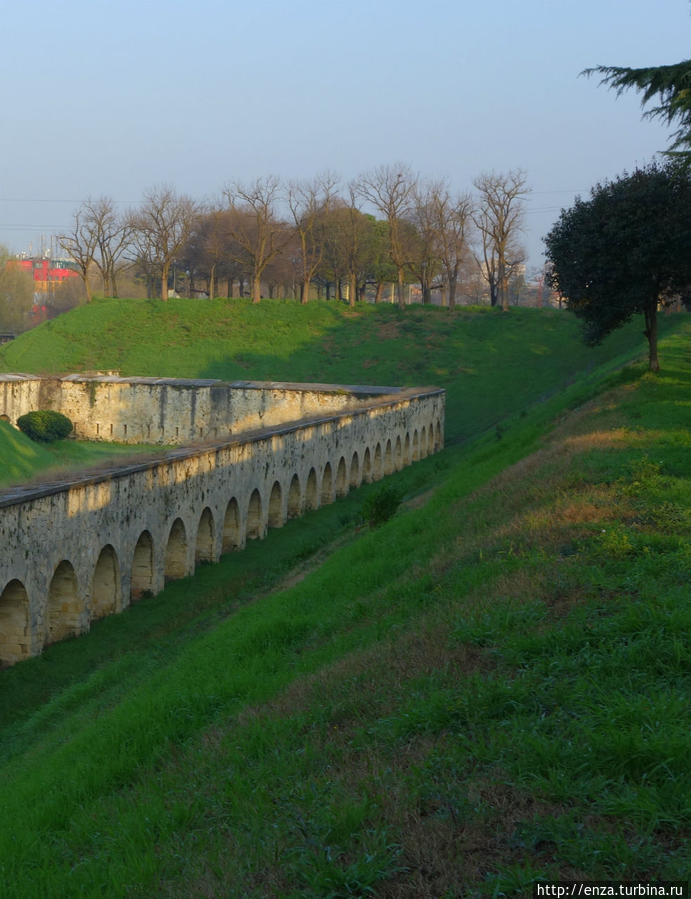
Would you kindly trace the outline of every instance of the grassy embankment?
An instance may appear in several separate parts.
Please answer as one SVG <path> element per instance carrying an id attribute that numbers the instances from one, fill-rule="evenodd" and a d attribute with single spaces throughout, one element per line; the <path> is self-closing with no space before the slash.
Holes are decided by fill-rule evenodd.
<path id="1" fill-rule="evenodd" d="M 448 310 L 418 307 L 364 306 L 353 310 L 336 303 L 263 302 L 257 307 L 246 301 L 172 301 L 98 300 L 28 332 L 0 350 L 0 371 L 51 373 L 112 369 L 131 375 L 386 384 L 398 386 L 435 384 L 447 390 L 447 440 L 468 439 L 545 395 L 559 389 L 591 367 L 609 359 L 616 365 L 636 347 L 644 348 L 638 322 L 617 333 L 602 347 L 592 351 L 582 345 L 578 323 L 569 315 L 548 310 L 515 309 L 507 316 L 486 308 Z M 23 463 L 17 467 L 18 446 L 7 446 L 0 430 L 0 485 L 26 478 L 50 465 L 58 471 L 100 463 L 117 452 L 133 455 L 134 448 L 68 442 L 55 444 L 48 455 L 33 453 L 22 443 Z"/>
<path id="2" fill-rule="evenodd" d="M 688 411 L 691 367 L 688 326 L 665 340 L 663 374 L 651 377 L 635 366 L 610 379 L 610 391 L 594 397 L 596 377 L 578 383 L 505 426 L 391 477 L 411 492 L 442 482 L 425 506 L 413 502 L 375 532 L 356 528 L 361 491 L 270 534 L 268 538 L 110 619 L 98 622 L 90 635 L 57 646 L 1 674 L 0 874 L 7 897 L 124 896 L 526 896 L 535 877 L 644 879 L 688 876 L 688 646 L 691 550 Z M 327 539 L 340 544 L 312 571 L 299 568 Z"/>

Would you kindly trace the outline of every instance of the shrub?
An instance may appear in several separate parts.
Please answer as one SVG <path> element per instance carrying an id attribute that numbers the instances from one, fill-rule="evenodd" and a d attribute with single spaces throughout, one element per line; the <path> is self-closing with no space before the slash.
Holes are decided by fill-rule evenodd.
<path id="1" fill-rule="evenodd" d="M 70 419 L 61 413 L 49 410 L 37 410 L 18 417 L 17 426 L 32 440 L 40 442 L 50 442 L 67 437 L 73 429 L 73 425 Z"/>
<path id="2" fill-rule="evenodd" d="M 402 496 L 401 490 L 390 485 L 385 485 L 368 495 L 363 504 L 363 517 L 369 524 L 371 528 L 383 523 L 393 516 L 401 502 Z"/>

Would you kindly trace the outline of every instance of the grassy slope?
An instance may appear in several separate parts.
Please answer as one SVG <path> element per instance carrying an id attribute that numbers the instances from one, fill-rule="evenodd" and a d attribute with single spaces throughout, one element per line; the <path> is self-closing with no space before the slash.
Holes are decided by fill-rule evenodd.
<path id="1" fill-rule="evenodd" d="M 7 823 L 0 831 L 0 871 L 7 896 L 365 896 L 527 896 L 533 878 L 682 878 L 688 873 L 688 655 L 690 547 L 689 327 L 665 345 L 666 372 L 657 378 L 629 369 L 615 390 L 565 418 L 563 412 L 585 394 L 579 384 L 509 426 L 500 440 L 490 434 L 468 447 L 452 447 L 396 476 L 410 493 L 443 482 L 426 506 L 406 508 L 375 533 L 353 529 L 363 490 L 292 524 L 119 616 L 97 623 L 90 635 L 58 646 L 2 674 L 0 803 Z M 247 603 L 333 537 L 343 544 L 303 580 Z"/>
<path id="2" fill-rule="evenodd" d="M 293 302 L 201 301 L 100 300 L 41 325 L 0 350 L 0 370 L 30 372 L 117 369 L 124 375 L 142 375 L 405 385 L 435 384 L 448 390 L 447 438 L 469 437 L 568 382 L 586 369 L 643 345 L 639 321 L 613 335 L 605 346 L 592 350 L 582 345 L 578 323 L 568 314 L 547 310 L 515 309 L 507 316 L 487 308 L 461 309 L 450 315 L 448 310 L 422 307 L 364 306 L 354 310 L 337 303 L 316 302 L 303 306 Z"/>

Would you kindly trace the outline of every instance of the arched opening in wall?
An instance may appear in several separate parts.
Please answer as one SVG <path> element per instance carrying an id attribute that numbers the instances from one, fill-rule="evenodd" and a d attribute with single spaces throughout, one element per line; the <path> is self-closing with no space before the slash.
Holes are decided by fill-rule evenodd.
<path id="1" fill-rule="evenodd" d="M 233 496 L 228 504 L 224 518 L 223 541 L 222 549 L 224 553 L 229 552 L 237 548 L 241 545 L 240 518 L 237 500 Z"/>
<path id="2" fill-rule="evenodd" d="M 313 510 L 318 508 L 319 504 L 317 486 L 317 479 L 315 469 L 312 468 L 309 473 L 306 487 L 305 502 L 305 508 L 308 510 Z"/>
<path id="3" fill-rule="evenodd" d="M 91 619 L 95 620 L 115 612 L 117 605 L 119 574 L 116 552 L 111 545 L 106 545 L 102 550 L 98 558 L 94 571 L 92 586 Z"/>
<path id="4" fill-rule="evenodd" d="M 83 604 L 79 599 L 77 579 L 73 567 L 69 561 L 63 560 L 56 568 L 49 587 L 46 614 L 46 644 L 53 643 L 66 637 L 80 633 L 84 627 L 83 614 Z"/>
<path id="5" fill-rule="evenodd" d="M 411 455 L 411 446 L 410 435 L 411 434 L 407 433 L 405 439 L 403 451 L 403 465 L 408 465 L 412 462 Z"/>
<path id="6" fill-rule="evenodd" d="M 269 503 L 268 524 L 270 527 L 277 528 L 282 527 L 284 522 L 282 508 L 282 492 L 280 484 L 277 480 L 273 486 L 271 491 Z"/>
<path id="7" fill-rule="evenodd" d="M 396 470 L 400 470 L 403 466 L 402 444 L 400 436 L 397 436 L 395 445 L 394 458 L 394 466 Z"/>
<path id="8" fill-rule="evenodd" d="M 345 459 L 342 456 L 338 464 L 336 476 L 336 497 L 343 497 L 348 491 L 347 475 Z"/>
<path id="9" fill-rule="evenodd" d="M 424 425 L 421 431 L 420 442 L 420 458 L 425 458 L 427 454 L 427 435 L 426 428 Z"/>
<path id="10" fill-rule="evenodd" d="M 248 508 L 247 519 L 247 524 L 246 535 L 247 539 L 257 539 L 263 537 L 262 530 L 261 497 L 259 492 L 256 488 L 251 495 Z"/>
<path id="11" fill-rule="evenodd" d="M 391 440 L 389 439 L 386 444 L 384 458 L 384 474 L 387 475 L 392 473 L 394 469 L 393 462 L 393 456 Z"/>
<path id="12" fill-rule="evenodd" d="M 441 422 L 437 421 L 436 425 L 435 434 L 434 447 L 435 451 L 439 451 L 442 446 L 442 435 Z"/>
<path id="13" fill-rule="evenodd" d="M 149 531 L 144 530 L 141 534 L 135 547 L 132 566 L 131 579 L 131 599 L 136 600 L 145 595 L 150 596 L 153 591 L 153 578 L 154 574 L 153 555 L 153 540 Z"/>
<path id="14" fill-rule="evenodd" d="M 327 462 L 322 476 L 321 491 L 321 505 L 332 502 L 333 498 L 333 478 L 330 463 Z"/>
<path id="15" fill-rule="evenodd" d="M 7 584 L 0 595 L 0 664 L 10 664 L 28 657 L 30 648 L 29 639 L 29 604 L 27 592 L 23 584 L 18 580 L 14 579 Z"/>
<path id="16" fill-rule="evenodd" d="M 350 471 L 350 478 L 349 480 L 351 488 L 357 488 L 360 483 L 359 458 L 357 452 L 354 452 L 351 462 Z"/>
<path id="17" fill-rule="evenodd" d="M 363 459 L 362 482 L 368 483 L 372 481 L 372 466 L 371 455 L 369 447 L 367 447 L 364 455 Z"/>
<path id="18" fill-rule="evenodd" d="M 381 445 L 378 443 L 375 450 L 374 456 L 372 478 L 374 481 L 379 480 L 382 476 L 382 454 Z"/>
<path id="19" fill-rule="evenodd" d="M 419 437 L 417 429 L 413 433 L 412 452 L 412 460 L 417 462 L 420 458 Z"/>
<path id="20" fill-rule="evenodd" d="M 166 581 L 182 578 L 188 574 L 187 565 L 187 540 L 185 528 L 181 519 L 177 518 L 172 525 L 166 548 L 164 567 L 164 575 Z"/>
<path id="21" fill-rule="evenodd" d="M 5 422 L 10 423 L 10 417 L 5 414 L 0 414 L 0 421 L 4 421 Z"/>
<path id="22" fill-rule="evenodd" d="M 301 506 L 300 485 L 298 477 L 296 473 L 292 478 L 289 490 L 287 512 L 288 518 L 294 518 L 299 516 L 301 511 Z"/>
<path id="23" fill-rule="evenodd" d="M 215 532 L 212 512 L 207 506 L 203 511 L 201 515 L 197 532 L 197 536 L 195 550 L 195 563 L 208 562 L 212 562 L 214 558 L 214 540 Z"/>

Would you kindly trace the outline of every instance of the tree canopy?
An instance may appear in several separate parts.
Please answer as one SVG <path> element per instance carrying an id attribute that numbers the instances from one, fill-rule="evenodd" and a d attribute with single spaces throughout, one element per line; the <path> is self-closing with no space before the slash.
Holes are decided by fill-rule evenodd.
<path id="1" fill-rule="evenodd" d="M 667 153 L 673 156 L 679 156 L 687 164 L 691 164 L 691 59 L 676 64 L 653 67 L 635 68 L 600 66 L 586 70 L 582 73 L 588 76 L 596 73 L 602 76 L 601 83 L 615 89 L 618 95 L 628 88 L 633 88 L 642 92 L 642 105 L 657 97 L 659 103 L 645 112 L 646 116 L 663 120 L 669 126 L 678 125 L 677 130 L 672 134 L 673 141 Z"/>
<path id="2" fill-rule="evenodd" d="M 651 371 L 659 368 L 657 353 L 657 307 L 678 300 L 691 306 L 691 175 L 688 168 L 670 161 L 665 166 L 653 164 L 594 187 L 589 200 L 578 198 L 572 208 L 562 211 L 561 216 L 545 239 L 547 260 L 554 266 L 550 278 L 553 287 L 566 299 L 568 307 L 585 321 L 585 341 L 595 344 L 637 313 L 645 316 L 645 332 L 649 345 L 649 364 Z"/>

